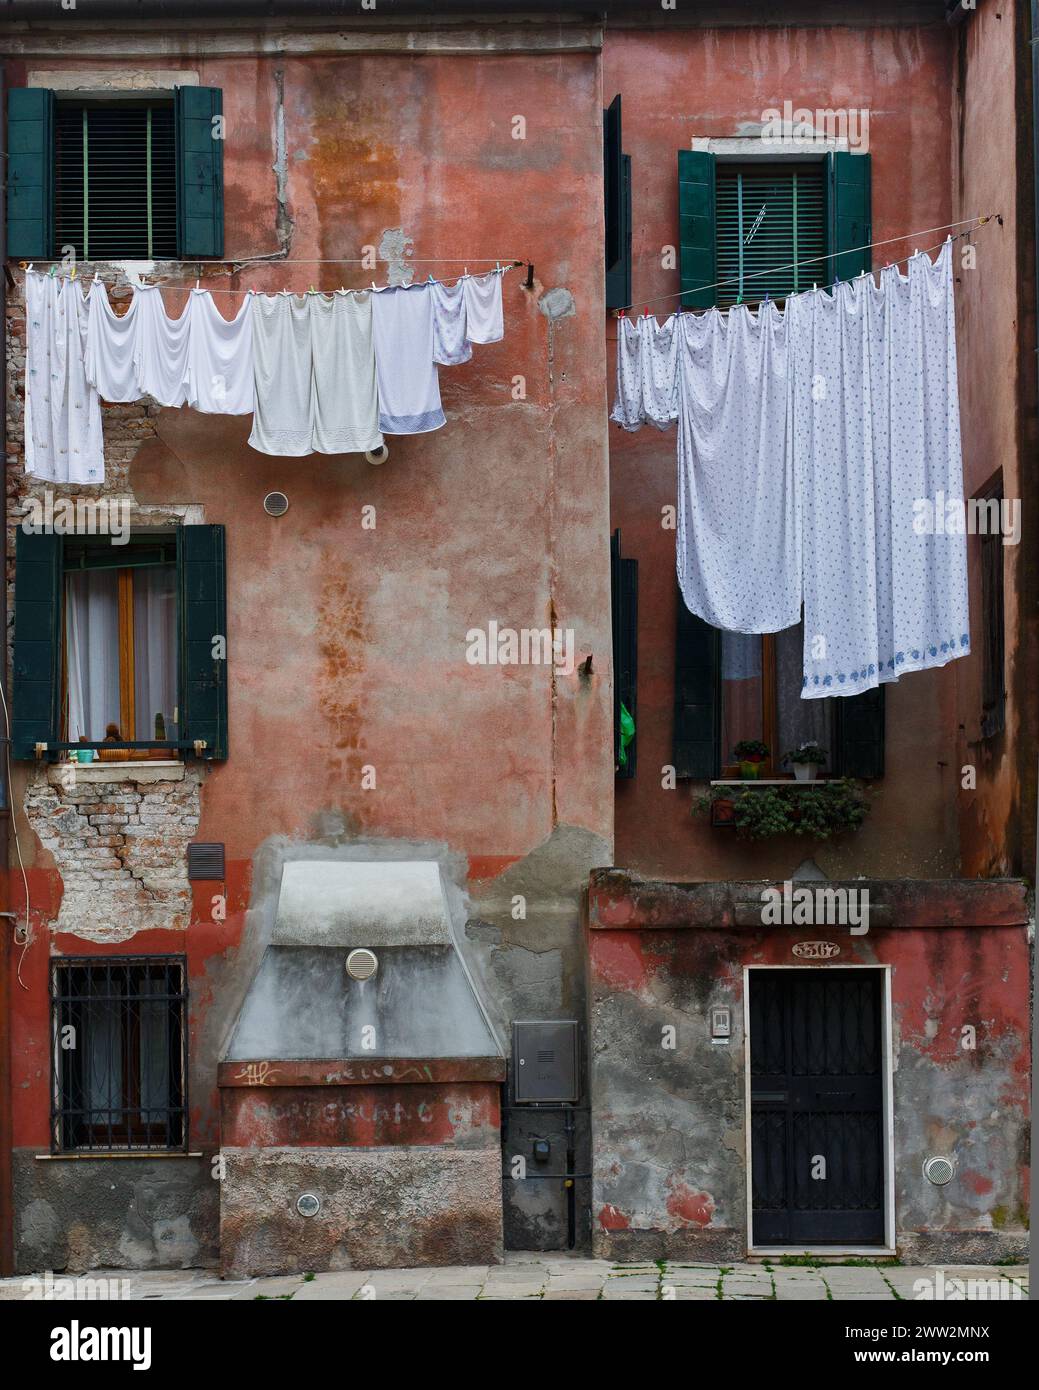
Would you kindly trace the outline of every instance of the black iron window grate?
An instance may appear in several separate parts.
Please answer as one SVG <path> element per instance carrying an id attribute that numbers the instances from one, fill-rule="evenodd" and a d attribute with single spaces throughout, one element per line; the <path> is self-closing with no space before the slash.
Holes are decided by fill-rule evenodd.
<path id="1" fill-rule="evenodd" d="M 53 1062 L 52 1149 L 56 1151 L 185 1150 L 187 1146 L 186 1019 L 186 962 L 183 956 L 69 957 L 52 961 L 52 1052 Z"/>

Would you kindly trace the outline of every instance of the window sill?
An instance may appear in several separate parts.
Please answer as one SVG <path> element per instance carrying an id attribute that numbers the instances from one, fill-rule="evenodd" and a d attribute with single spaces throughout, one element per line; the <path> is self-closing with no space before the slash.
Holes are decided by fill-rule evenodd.
<path id="1" fill-rule="evenodd" d="M 818 777 L 809 781 L 802 781 L 790 776 L 789 778 L 767 779 L 715 779 L 710 782 L 711 786 L 751 787 L 760 786 L 788 786 L 807 787 L 823 784 L 834 779 L 823 777 Z"/>
<path id="2" fill-rule="evenodd" d="M 50 783 L 67 788 L 79 785 L 127 781 L 137 783 L 151 783 L 183 780 L 185 773 L 185 764 L 178 760 L 156 760 L 143 759 L 117 762 L 97 761 L 89 763 L 70 762 L 48 765 L 47 778 Z"/>
<path id="3" fill-rule="evenodd" d="M 35 1161 L 72 1161 L 120 1159 L 167 1160 L 172 1159 L 198 1159 L 205 1156 L 201 1151 L 131 1150 L 98 1150 L 55 1153 L 42 1153 L 34 1155 Z"/>

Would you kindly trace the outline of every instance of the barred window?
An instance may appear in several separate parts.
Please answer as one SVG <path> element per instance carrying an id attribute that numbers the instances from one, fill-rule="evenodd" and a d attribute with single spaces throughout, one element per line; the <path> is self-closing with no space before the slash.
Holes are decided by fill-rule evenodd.
<path id="1" fill-rule="evenodd" d="M 186 1103 L 186 961 L 182 955 L 122 957 L 68 957 L 52 961 L 53 1094 L 52 1145 L 53 1151 L 182 1150 L 187 1148 Z"/>

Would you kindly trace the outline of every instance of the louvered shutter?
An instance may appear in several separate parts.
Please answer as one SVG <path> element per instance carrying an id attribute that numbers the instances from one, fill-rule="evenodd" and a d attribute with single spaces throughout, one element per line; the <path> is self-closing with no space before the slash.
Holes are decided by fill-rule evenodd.
<path id="1" fill-rule="evenodd" d="M 62 567 L 62 538 L 54 533 L 26 534 L 20 526 L 16 532 L 16 549 L 11 737 L 13 758 L 33 759 L 37 742 L 52 744 L 59 736 L 60 718 Z"/>
<path id="2" fill-rule="evenodd" d="M 201 740 L 207 744 L 201 755 L 208 759 L 226 759 L 228 752 L 228 697 L 226 643 L 226 602 L 225 529 L 219 525 L 188 525 L 178 531 L 178 559 L 180 602 L 180 738 L 190 743 Z M 223 656 L 218 640 L 223 639 Z"/>
<path id="3" fill-rule="evenodd" d="M 39 88 L 13 88 L 8 91 L 7 112 L 8 159 L 7 180 L 7 253 L 10 258 L 46 259 L 54 255 L 54 98 L 51 90 Z"/>
<path id="4" fill-rule="evenodd" d="M 177 183 L 178 253 L 181 257 L 219 257 L 223 255 L 224 229 L 223 194 L 223 141 L 222 121 L 217 119 L 222 113 L 222 92 L 220 88 L 198 87 L 178 87 L 175 92 Z"/>

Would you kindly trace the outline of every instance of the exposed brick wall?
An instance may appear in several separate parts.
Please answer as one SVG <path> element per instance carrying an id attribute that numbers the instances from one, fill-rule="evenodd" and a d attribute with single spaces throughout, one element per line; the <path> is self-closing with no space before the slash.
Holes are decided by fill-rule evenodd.
<path id="1" fill-rule="evenodd" d="M 121 941 L 146 928 L 184 929 L 189 923 L 191 897 L 186 865 L 186 850 L 199 825 L 201 773 L 188 765 L 181 780 L 141 783 L 131 780 L 135 773 L 113 771 L 112 782 L 76 783 L 74 767 L 35 771 L 26 788 L 25 815 L 30 826 L 53 857 L 63 882 L 63 899 L 53 930 L 73 933 L 94 941 Z"/>

